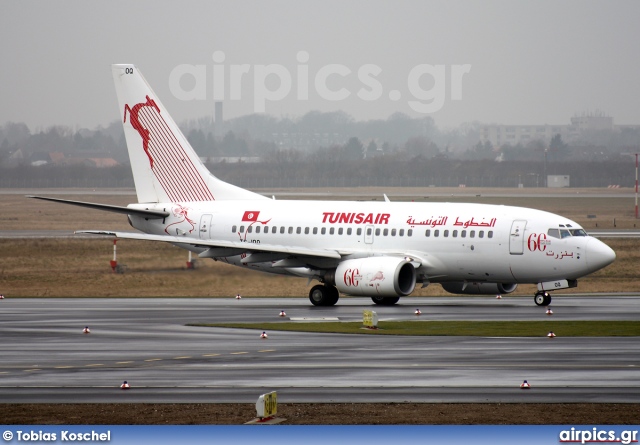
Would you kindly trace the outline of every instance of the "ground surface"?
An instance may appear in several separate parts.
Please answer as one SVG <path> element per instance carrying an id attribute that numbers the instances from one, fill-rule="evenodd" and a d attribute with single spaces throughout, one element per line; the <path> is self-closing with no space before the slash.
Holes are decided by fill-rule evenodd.
<path id="1" fill-rule="evenodd" d="M 297 425 L 349 425 L 474 424 L 500 425 L 505 424 L 627 425 L 638 424 L 640 417 L 640 404 L 443 404 L 385 403 L 381 404 L 278 404 L 278 417 L 286 419 L 282 424 Z M 246 423 L 255 417 L 256 412 L 254 404 L 0 404 L 3 424 L 79 424 L 127 425 L 132 424 L 156 425 L 165 424 L 215 424 L 234 425 Z"/>

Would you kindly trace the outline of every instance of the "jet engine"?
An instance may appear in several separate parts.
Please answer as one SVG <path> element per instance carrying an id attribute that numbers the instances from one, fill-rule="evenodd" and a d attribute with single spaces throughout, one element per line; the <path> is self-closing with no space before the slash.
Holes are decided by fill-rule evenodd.
<path id="1" fill-rule="evenodd" d="M 414 267 L 407 259 L 391 257 L 369 257 L 360 259 L 347 260 L 340 263 L 335 272 L 335 285 L 339 291 L 347 294 L 361 296 L 379 296 L 388 297 L 409 295 L 414 290 L 416 282 L 416 272 Z"/>
<path id="2" fill-rule="evenodd" d="M 447 282 L 441 283 L 442 287 L 449 293 L 458 294 L 489 295 L 494 294 L 508 294 L 516 290 L 517 286 L 517 283 L 496 283 L 474 282 Z"/>

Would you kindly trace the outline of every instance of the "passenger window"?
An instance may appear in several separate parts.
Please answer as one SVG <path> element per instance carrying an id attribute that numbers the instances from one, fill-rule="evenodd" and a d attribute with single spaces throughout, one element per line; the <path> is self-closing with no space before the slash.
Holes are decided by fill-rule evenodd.
<path id="1" fill-rule="evenodd" d="M 548 229 L 547 235 L 548 235 L 552 237 L 557 238 L 559 239 L 560 237 L 559 229 Z"/>
<path id="2" fill-rule="evenodd" d="M 338 230 L 338 235 L 342 235 L 343 233 L 343 229 L 341 226 Z"/>
<path id="3" fill-rule="evenodd" d="M 318 232 L 318 231 L 317 227 L 314 227 L 313 229 L 313 233 L 315 236 Z"/>
<path id="4" fill-rule="evenodd" d="M 386 227 L 384 230 L 383 228 L 383 236 L 388 236 L 389 231 Z"/>
<path id="5" fill-rule="evenodd" d="M 326 234 L 326 229 L 327 228 L 323 227 L 321 229 L 321 234 L 324 235 Z"/>
<path id="6" fill-rule="evenodd" d="M 352 228 L 347 228 L 347 235 L 351 235 L 352 233 Z"/>
<path id="7" fill-rule="evenodd" d="M 375 234 L 376 236 L 380 236 L 380 229 L 378 228 L 375 229 Z"/>
<path id="8" fill-rule="evenodd" d="M 479 231 L 479 238 L 483 238 L 484 236 L 484 231 Z"/>
<path id="9" fill-rule="evenodd" d="M 412 229 L 408 229 L 407 232 L 407 236 L 410 237 L 412 236 Z"/>
<path id="10" fill-rule="evenodd" d="M 288 234 L 293 234 L 293 227 L 289 227 L 288 230 Z"/>
<path id="11" fill-rule="evenodd" d="M 280 233 L 283 234 L 285 233 L 285 226 L 282 226 L 280 229 Z"/>
<path id="12" fill-rule="evenodd" d="M 301 234 L 301 227 L 297 227 L 296 230 L 296 234 Z"/>
<path id="13" fill-rule="evenodd" d="M 360 236 L 362 234 L 362 230 L 361 228 L 357 228 L 356 235 Z"/>
<path id="14" fill-rule="evenodd" d="M 252 233 L 253 227 L 251 226 L 250 225 L 247 229 L 248 234 L 249 233 Z"/>
<path id="15" fill-rule="evenodd" d="M 396 229 L 392 229 L 391 232 L 391 236 L 396 236 Z"/>
<path id="16" fill-rule="evenodd" d="M 366 234 L 367 236 L 371 236 L 372 234 L 372 230 L 371 228 L 367 228 Z"/>
<path id="17" fill-rule="evenodd" d="M 462 230 L 461 232 L 461 236 L 462 238 L 466 238 L 466 230 Z"/>
<path id="18" fill-rule="evenodd" d="M 274 226 L 272 228 L 272 234 L 276 234 L 277 230 L 277 228 L 278 227 Z"/>
<path id="19" fill-rule="evenodd" d="M 476 231 L 472 230 L 470 232 L 470 238 L 474 238 L 475 236 L 475 232 Z"/>
<path id="20" fill-rule="evenodd" d="M 450 236 L 449 235 L 449 230 L 444 230 L 443 236 L 446 237 Z"/>
<path id="21" fill-rule="evenodd" d="M 437 230 L 434 230 L 434 237 L 438 237 L 439 235 L 439 229 L 435 229 Z"/>
<path id="22" fill-rule="evenodd" d="M 304 232 L 305 234 L 309 234 L 309 227 L 305 227 L 305 231 Z"/>
<path id="23" fill-rule="evenodd" d="M 332 226 L 329 231 L 329 234 L 332 235 L 334 234 L 335 230 Z"/>
<path id="24" fill-rule="evenodd" d="M 404 236 L 404 229 L 400 229 L 399 232 L 399 236 Z"/>
<path id="25" fill-rule="evenodd" d="M 235 225 L 233 226 L 232 227 L 232 233 L 236 233 L 237 226 Z"/>
<path id="26" fill-rule="evenodd" d="M 457 237 L 458 233 L 458 232 L 457 230 L 453 230 L 452 232 L 452 236 L 455 237 Z"/>
<path id="27" fill-rule="evenodd" d="M 493 231 L 488 231 L 488 235 L 487 233 L 488 238 L 492 238 L 493 236 Z"/>
<path id="28" fill-rule="evenodd" d="M 244 226 L 240 226 L 240 233 L 244 233 L 245 226 L 244 228 Z"/>
<path id="29" fill-rule="evenodd" d="M 425 232 L 425 236 L 427 237 L 431 236 L 430 235 L 431 230 L 429 229 L 428 228 Z"/>
<path id="30" fill-rule="evenodd" d="M 261 229 L 260 226 L 256 226 L 256 232 L 257 234 L 260 233 Z"/>

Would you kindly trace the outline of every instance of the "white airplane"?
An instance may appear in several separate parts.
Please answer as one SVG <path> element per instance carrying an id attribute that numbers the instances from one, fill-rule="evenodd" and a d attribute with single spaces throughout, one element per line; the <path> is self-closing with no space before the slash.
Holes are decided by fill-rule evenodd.
<path id="1" fill-rule="evenodd" d="M 36 198 L 126 214 L 132 227 L 142 232 L 83 231 L 78 233 L 114 236 L 118 238 L 168 242 L 196 253 L 201 257 L 260 271 L 315 279 L 322 283 L 310 288 L 309 299 L 314 306 L 336 305 L 340 294 L 369 297 L 378 305 L 391 305 L 413 292 L 417 284 L 440 283 L 446 291 L 457 294 L 509 294 L 521 283 L 538 284 L 534 300 L 537 305 L 548 305 L 551 299 L 549 291 L 577 286 L 577 279 L 611 264 L 616 256 L 614 251 L 601 241 L 588 235 L 577 223 L 559 215 L 533 209 L 495 205 L 444 203 L 389 202 L 385 195 L 385 202 L 293 201 L 271 199 L 219 180 L 208 171 L 137 68 L 130 64 L 117 64 L 112 68 L 135 184 L 138 202 L 124 207 L 40 197 Z"/>

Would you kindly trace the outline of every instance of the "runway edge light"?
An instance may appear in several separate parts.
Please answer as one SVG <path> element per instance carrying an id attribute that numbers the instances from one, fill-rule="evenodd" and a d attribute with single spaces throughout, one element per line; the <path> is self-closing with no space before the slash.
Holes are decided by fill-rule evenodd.
<path id="1" fill-rule="evenodd" d="M 84 335 L 85 334 L 89 334 L 90 332 L 90 330 L 88 326 L 85 326 L 83 330 Z"/>
<path id="2" fill-rule="evenodd" d="M 552 309 L 549 307 L 547 307 L 546 314 L 548 315 L 552 315 L 553 313 Z"/>
<path id="3" fill-rule="evenodd" d="M 131 389 L 130 388 L 130 386 L 127 381 L 125 381 L 120 385 L 120 389 L 125 390 Z"/>
<path id="4" fill-rule="evenodd" d="M 522 384 L 520 386 L 521 389 L 530 389 L 530 385 L 527 380 L 524 380 Z"/>
<path id="5" fill-rule="evenodd" d="M 265 332 L 267 331 L 263 331 L 260 335 L 260 338 L 263 339 L 267 339 L 268 337 L 267 333 Z"/>
<path id="6" fill-rule="evenodd" d="M 555 338 L 556 336 L 553 331 L 550 331 L 547 335 L 548 338 Z"/>

